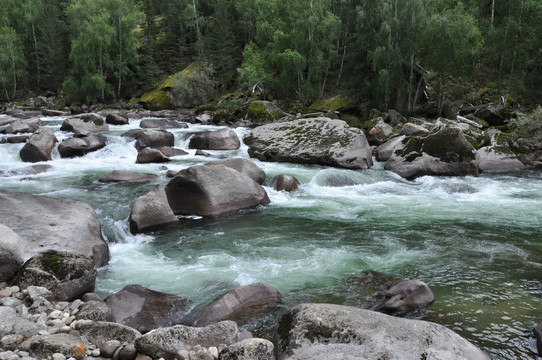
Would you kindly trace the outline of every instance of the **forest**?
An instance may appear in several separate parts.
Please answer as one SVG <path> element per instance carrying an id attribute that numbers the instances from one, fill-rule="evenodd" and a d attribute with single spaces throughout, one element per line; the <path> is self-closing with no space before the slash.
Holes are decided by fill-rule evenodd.
<path id="1" fill-rule="evenodd" d="M 285 100 L 304 105 L 333 94 L 345 94 L 356 100 L 361 114 L 374 107 L 382 110 L 395 109 L 410 112 L 423 92 L 430 89 L 440 110 L 445 101 L 477 102 L 488 101 L 505 105 L 519 104 L 530 109 L 542 102 L 542 1 L 536 0 L 191 0 L 0 0 L 0 102 L 18 101 L 36 95 L 55 95 L 68 103 L 123 103 L 153 88 L 165 78 L 197 63 L 197 84 L 189 90 L 204 93 L 195 102 L 209 101 L 209 96 L 237 89 L 258 89 L 270 99 Z"/>

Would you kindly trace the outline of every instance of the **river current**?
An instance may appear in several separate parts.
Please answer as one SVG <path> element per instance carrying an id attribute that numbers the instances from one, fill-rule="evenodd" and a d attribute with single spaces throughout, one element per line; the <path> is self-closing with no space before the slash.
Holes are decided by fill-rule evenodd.
<path id="1" fill-rule="evenodd" d="M 355 289 L 347 286 L 347 279 L 368 269 L 402 278 L 418 279 L 427 283 L 435 294 L 435 302 L 423 315 L 424 319 L 447 326 L 480 347 L 495 359 L 536 359 L 536 347 L 529 332 L 542 318 L 542 173 L 531 171 L 510 175 L 486 175 L 456 178 L 423 177 L 413 181 L 407 181 L 383 169 L 383 164 L 377 162 L 371 170 L 357 171 L 325 167 L 254 161 L 268 174 L 265 186 L 274 175 L 290 172 L 302 182 L 300 189 L 293 193 L 278 192 L 266 186 L 271 205 L 212 220 L 195 217 L 183 218 L 178 226 L 135 236 L 129 233 L 128 219 L 133 201 L 157 184 L 168 184 L 163 164 L 136 164 L 137 153 L 133 140 L 119 136 L 125 131 L 139 127 L 140 120 L 131 119 L 130 125 L 109 127 L 107 147 L 79 158 L 62 159 L 55 149 L 50 171 L 36 175 L 20 175 L 19 171 L 32 165 L 21 161 L 19 155 L 22 144 L 0 144 L 0 188 L 7 191 L 31 193 L 84 201 L 95 207 L 111 252 L 110 264 L 99 271 L 96 291 L 103 297 L 121 290 L 125 285 L 136 284 L 188 298 L 197 310 L 232 288 L 257 282 L 264 282 L 277 288 L 283 294 L 284 310 L 301 302 L 327 302 L 356 305 Z M 175 157 L 166 166 L 173 171 L 229 157 L 249 157 L 245 145 L 235 151 L 208 151 L 212 157 L 195 156 L 195 150 L 187 150 L 190 155 Z M 114 169 L 155 173 L 160 177 L 151 183 L 126 185 L 98 183 L 97 179 Z M 215 126 L 189 125 L 188 129 L 169 130 L 176 135 L 175 147 L 186 149 L 191 134 L 220 128 Z M 60 141 L 72 135 L 59 130 L 63 117 L 43 117 L 44 126 L 51 128 Z M 332 188 L 328 183 L 333 177 L 349 178 L 352 185 Z M 249 129 L 239 128 L 235 132 L 241 138 Z"/>

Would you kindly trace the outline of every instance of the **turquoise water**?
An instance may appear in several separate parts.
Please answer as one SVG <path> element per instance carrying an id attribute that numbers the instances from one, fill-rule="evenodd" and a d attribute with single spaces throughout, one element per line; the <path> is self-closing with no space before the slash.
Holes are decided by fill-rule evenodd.
<path id="1" fill-rule="evenodd" d="M 138 119 L 125 126 L 111 126 L 108 147 L 79 159 L 61 159 L 55 153 L 50 172 L 34 176 L 13 175 L 14 171 L 27 167 L 17 156 L 22 144 L 0 145 L 0 185 L 3 190 L 44 194 L 86 201 L 96 209 L 113 256 L 109 265 L 100 271 L 96 290 L 104 297 L 134 283 L 189 298 L 194 305 L 194 312 L 228 290 L 241 285 L 264 282 L 276 287 L 283 295 L 284 305 L 282 311 L 300 302 L 317 301 L 354 305 L 361 305 L 356 289 L 345 285 L 348 278 L 365 270 L 373 270 L 397 277 L 419 279 L 427 283 L 435 293 L 436 301 L 424 314 L 424 318 L 449 327 L 482 348 L 496 359 L 534 359 L 536 349 L 528 331 L 542 320 L 542 227 L 542 175 L 538 172 L 525 172 L 516 176 L 484 175 L 479 177 L 451 178 L 424 177 L 414 181 L 407 181 L 383 169 L 383 164 L 378 163 L 369 171 L 355 171 L 304 165 L 256 162 L 267 172 L 267 182 L 276 174 L 293 173 L 302 183 L 300 190 L 290 194 L 266 188 L 272 203 L 268 206 L 217 219 L 184 218 L 178 226 L 143 235 L 130 235 L 128 228 L 128 218 L 133 200 L 151 189 L 154 185 L 168 183 L 162 164 L 135 164 L 136 152 L 132 141 L 119 136 L 123 131 L 140 126 Z M 97 183 L 97 179 L 109 171 L 120 169 L 156 173 L 160 175 L 154 183 L 126 186 Z M 188 156 L 174 158 L 166 167 L 176 170 L 220 158 L 235 156 L 247 157 L 246 147 L 236 151 L 213 151 L 210 158 L 197 157 L 191 149 Z M 216 128 L 192 124 L 189 129 L 174 130 L 177 147 L 185 148 L 191 132 Z M 326 186 L 328 177 L 348 176 L 356 185 L 337 188 Z M 60 140 L 71 134 L 58 131 L 63 118 L 43 118 L 47 125 L 56 132 Z M 248 130 L 235 129 L 240 137 Z"/>

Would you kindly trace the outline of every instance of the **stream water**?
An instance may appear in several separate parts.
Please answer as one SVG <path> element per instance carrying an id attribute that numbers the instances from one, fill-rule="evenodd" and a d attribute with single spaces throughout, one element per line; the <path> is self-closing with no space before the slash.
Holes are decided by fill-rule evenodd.
<path id="1" fill-rule="evenodd" d="M 414 181 L 407 181 L 383 169 L 383 163 L 376 163 L 372 170 L 358 171 L 284 163 L 255 162 L 267 172 L 267 181 L 281 173 L 292 173 L 302 182 L 301 190 L 291 193 L 277 192 L 266 186 L 272 204 L 268 206 L 217 219 L 184 218 L 178 226 L 143 235 L 130 235 L 128 218 L 133 200 L 149 191 L 154 185 L 168 183 L 162 164 L 136 164 L 136 151 L 133 140 L 120 137 L 123 132 L 139 126 L 139 120 L 132 119 L 129 126 L 109 126 L 108 147 L 80 158 L 61 159 L 55 149 L 50 171 L 36 176 L 18 175 L 18 171 L 32 165 L 21 161 L 19 155 L 22 144 L 0 144 L 0 188 L 7 191 L 32 193 L 79 200 L 90 203 L 96 210 L 111 251 L 111 263 L 99 272 L 96 291 L 104 297 L 134 283 L 156 290 L 176 294 L 191 300 L 197 310 L 223 293 L 238 286 L 261 282 L 274 286 L 283 294 L 284 310 L 301 302 L 327 302 L 356 305 L 354 289 L 344 284 L 347 279 L 366 270 L 373 270 L 397 277 L 423 280 L 435 293 L 435 303 L 424 313 L 424 318 L 447 326 L 480 347 L 495 359 L 536 359 L 536 348 L 529 331 L 542 320 L 542 173 L 529 171 L 514 175 L 484 175 L 477 177 L 455 178 L 423 177 Z M 96 180 L 113 169 L 157 173 L 160 177 L 152 183 L 134 185 L 102 184 Z M 229 157 L 248 157 L 245 146 L 235 151 L 210 151 L 210 158 L 195 156 L 194 149 L 167 164 L 168 169 L 179 170 L 194 165 Z M 191 125 L 188 129 L 171 130 L 176 136 L 176 147 L 186 148 L 191 133 L 219 128 L 211 126 Z M 63 117 L 44 117 L 41 121 L 55 132 L 60 141 L 72 135 L 59 130 Z M 327 186 L 330 177 L 349 177 L 355 185 L 340 187 Z M 236 131 L 240 138 L 249 130 L 239 127 Z"/>

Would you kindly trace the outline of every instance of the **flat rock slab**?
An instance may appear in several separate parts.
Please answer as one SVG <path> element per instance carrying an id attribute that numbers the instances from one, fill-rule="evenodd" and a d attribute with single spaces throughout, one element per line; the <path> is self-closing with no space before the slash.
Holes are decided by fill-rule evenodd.
<path id="1" fill-rule="evenodd" d="M 100 222 L 93 208 L 85 203 L 67 199 L 58 199 L 49 197 L 26 194 L 16 194 L 0 191 L 0 222 L 10 228 L 22 238 L 27 241 L 25 254 L 25 258 L 29 258 L 34 255 L 45 250 L 50 249 L 61 251 L 67 251 L 92 257 L 96 266 L 105 266 L 109 260 L 109 249 L 102 235 Z"/>
<path id="2" fill-rule="evenodd" d="M 371 150 L 364 133 L 360 129 L 349 127 L 343 120 L 333 120 L 328 118 L 320 117 L 264 125 L 256 128 L 246 135 L 243 140 L 249 147 L 249 155 L 262 161 L 269 161 L 314 164 L 354 169 L 367 169 L 373 165 Z"/>
<path id="3" fill-rule="evenodd" d="M 274 342 L 277 353 L 277 359 L 315 360 L 342 359 L 357 359 L 376 360 L 380 359 L 397 360 L 415 360 L 424 359 L 447 360 L 490 360 L 488 356 L 470 342 L 443 326 L 429 322 L 399 318 L 359 308 L 328 304 L 299 304 L 281 318 Z"/>
<path id="4" fill-rule="evenodd" d="M 125 183 L 140 183 L 149 182 L 155 180 L 159 175 L 148 173 L 143 173 L 127 171 L 115 170 L 99 178 L 98 181 L 102 182 Z"/>

